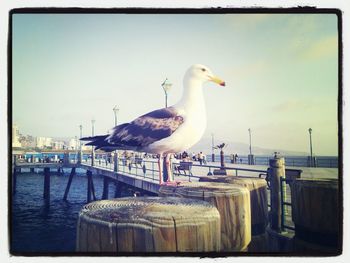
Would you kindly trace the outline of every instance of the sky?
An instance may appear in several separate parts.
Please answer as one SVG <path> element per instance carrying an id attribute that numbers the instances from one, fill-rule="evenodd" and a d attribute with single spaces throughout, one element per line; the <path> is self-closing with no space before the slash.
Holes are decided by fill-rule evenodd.
<path id="1" fill-rule="evenodd" d="M 213 133 L 216 141 L 249 142 L 248 127 L 252 132 L 252 144 L 259 147 L 309 152 L 309 137 L 308 128 L 312 128 L 313 152 L 317 155 L 337 155 L 338 149 L 337 103 L 338 97 L 338 44 L 337 17 L 333 14 L 200 14 L 192 15 L 166 14 L 14 14 L 13 19 L 12 73 L 13 89 L 13 122 L 18 125 L 21 133 L 37 136 L 60 137 L 70 137 L 79 136 L 79 125 L 83 124 L 83 135 L 91 135 L 91 120 L 95 119 L 95 134 L 105 134 L 114 124 L 113 106 L 119 107 L 118 123 L 128 122 L 145 113 L 164 106 L 164 93 L 160 84 L 167 78 L 173 84 L 168 96 L 168 105 L 175 104 L 181 95 L 183 75 L 192 64 L 200 63 L 206 65 L 218 76 L 226 82 L 226 88 L 210 83 L 204 85 L 208 123 L 204 137 L 208 139 Z"/>

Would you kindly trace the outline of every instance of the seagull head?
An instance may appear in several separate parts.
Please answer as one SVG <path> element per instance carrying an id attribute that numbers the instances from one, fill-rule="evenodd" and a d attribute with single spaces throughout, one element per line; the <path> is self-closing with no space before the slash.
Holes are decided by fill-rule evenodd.
<path id="1" fill-rule="evenodd" d="M 209 81 L 213 82 L 222 86 L 225 86 L 225 82 L 213 74 L 211 70 L 207 67 L 203 65 L 199 64 L 194 64 L 196 65 L 193 65 L 188 69 L 186 73 L 186 77 L 190 79 L 195 79 L 202 82 L 203 83 Z"/>

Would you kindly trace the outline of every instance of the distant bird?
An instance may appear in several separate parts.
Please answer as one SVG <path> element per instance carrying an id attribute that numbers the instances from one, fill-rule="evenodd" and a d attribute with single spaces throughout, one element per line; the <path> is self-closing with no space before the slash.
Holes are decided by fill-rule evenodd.
<path id="1" fill-rule="evenodd" d="M 83 138 L 80 140 L 87 141 L 91 141 L 85 145 L 96 146 L 95 150 L 113 151 L 117 149 L 130 150 L 159 154 L 158 164 L 159 166 L 159 183 L 163 184 L 162 175 L 162 158 L 165 155 L 166 168 L 168 173 L 168 181 L 173 181 L 170 165 L 170 158 L 171 154 L 181 152 L 190 148 L 200 140 L 206 128 L 206 115 L 202 84 L 208 81 L 211 81 L 225 87 L 225 83 L 213 74 L 209 68 L 203 65 L 195 64 L 189 68 L 185 74 L 183 82 L 184 87 L 182 97 L 179 102 L 172 106 L 153 111 L 139 117 L 129 123 L 125 123 L 114 127 L 110 134 Z"/>

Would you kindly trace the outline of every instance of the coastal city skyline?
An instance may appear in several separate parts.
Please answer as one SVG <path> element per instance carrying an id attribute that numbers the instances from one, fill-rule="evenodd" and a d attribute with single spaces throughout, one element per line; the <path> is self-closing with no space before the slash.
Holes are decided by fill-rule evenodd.
<path id="1" fill-rule="evenodd" d="M 79 136 L 79 125 L 83 125 L 83 135 L 91 135 L 91 120 L 95 119 L 95 134 L 103 134 L 114 125 L 113 109 L 116 104 L 119 108 L 118 123 L 128 122 L 141 115 L 158 108 L 164 107 L 164 93 L 161 86 L 166 77 L 173 84 L 168 95 L 168 105 L 175 104 L 181 95 L 183 74 L 192 63 L 204 63 L 217 75 L 226 81 L 228 87 L 222 88 L 207 83 L 204 88 L 207 109 L 208 125 L 204 138 L 210 138 L 212 133 L 218 141 L 248 142 L 248 128 L 252 130 L 253 146 L 309 152 L 309 136 L 308 129 L 312 127 L 315 153 L 321 155 L 338 155 L 337 98 L 338 94 L 337 19 L 336 15 L 318 14 L 281 14 L 179 15 L 33 14 L 15 14 L 13 20 L 13 120 L 26 135 L 54 137 L 70 137 Z"/>

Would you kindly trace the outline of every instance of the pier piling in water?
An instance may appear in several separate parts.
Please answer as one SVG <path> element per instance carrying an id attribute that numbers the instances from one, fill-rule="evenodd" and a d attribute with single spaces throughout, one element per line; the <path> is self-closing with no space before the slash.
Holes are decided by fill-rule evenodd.
<path id="1" fill-rule="evenodd" d="M 121 182 L 118 181 L 118 179 L 114 181 L 115 188 L 114 197 L 117 198 L 121 197 Z"/>
<path id="2" fill-rule="evenodd" d="M 138 197 L 134 198 L 123 198 L 111 200 L 104 200 L 91 203 L 84 206 L 80 213 L 77 228 L 77 240 L 76 247 L 78 252 L 197 252 L 216 252 L 220 250 L 220 216 L 217 209 L 212 205 L 207 202 L 198 200 L 170 197 L 165 198 L 161 197 Z"/>
<path id="3" fill-rule="evenodd" d="M 12 194 L 14 195 L 16 194 L 17 184 L 17 170 L 19 170 L 15 167 L 13 168 L 12 183 Z"/>
<path id="4" fill-rule="evenodd" d="M 87 203 L 91 202 L 93 197 L 93 200 L 96 200 L 96 198 L 94 186 L 92 176 L 92 172 L 89 170 L 87 170 L 87 199 Z"/>
<path id="5" fill-rule="evenodd" d="M 50 168 L 46 167 L 44 169 L 44 191 L 43 196 L 45 203 L 46 206 L 49 206 L 50 200 Z"/>
<path id="6" fill-rule="evenodd" d="M 106 176 L 104 176 L 103 179 L 103 191 L 102 198 L 103 200 L 108 199 L 109 193 L 109 181 L 110 181 L 108 177 Z"/>
<path id="7" fill-rule="evenodd" d="M 63 199 L 65 201 L 67 200 L 68 194 L 71 186 L 72 180 L 74 176 L 76 173 L 76 169 L 74 166 L 71 170 L 71 171 L 68 181 L 65 191 Z"/>

